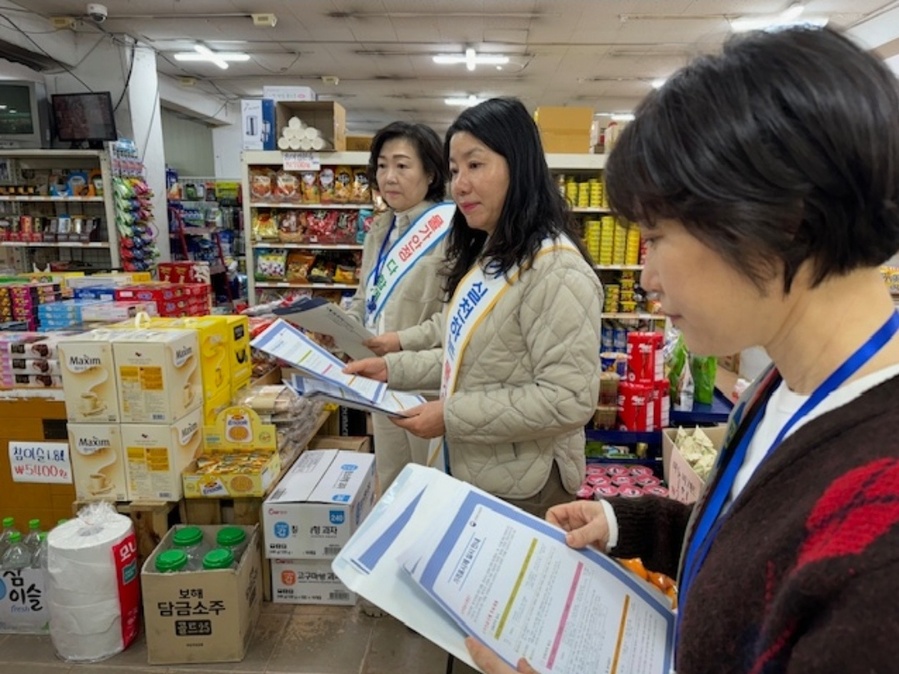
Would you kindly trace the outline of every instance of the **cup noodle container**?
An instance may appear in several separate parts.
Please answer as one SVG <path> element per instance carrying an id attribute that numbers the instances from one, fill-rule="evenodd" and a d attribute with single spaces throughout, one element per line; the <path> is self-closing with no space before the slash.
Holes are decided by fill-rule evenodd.
<path id="1" fill-rule="evenodd" d="M 94 662 L 108 658 L 120 652 L 133 642 L 139 631 L 140 593 L 136 538 L 130 518 L 116 513 L 108 503 L 99 503 L 82 509 L 78 517 L 51 529 L 47 539 L 47 581 L 51 639 L 60 659 L 71 662 Z"/>
<path id="2" fill-rule="evenodd" d="M 653 419 L 653 410 L 651 403 L 653 385 L 628 382 L 623 382 L 619 385 L 618 408 L 618 414 L 622 429 L 634 432 L 647 432 L 648 419 Z"/>

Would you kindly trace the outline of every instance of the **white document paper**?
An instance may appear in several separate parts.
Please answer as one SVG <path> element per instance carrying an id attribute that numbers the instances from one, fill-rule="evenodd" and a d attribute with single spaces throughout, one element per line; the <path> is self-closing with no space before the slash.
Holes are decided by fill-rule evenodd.
<path id="1" fill-rule="evenodd" d="M 386 414 L 394 416 L 406 416 L 406 411 L 427 401 L 421 396 L 411 393 L 395 391 L 385 388 L 379 402 L 374 402 L 347 389 L 322 380 L 294 374 L 285 382 L 299 394 L 308 397 L 320 397 L 337 404 L 365 411 Z"/>
<path id="2" fill-rule="evenodd" d="M 669 674 L 675 619 L 664 595 L 594 549 L 574 550 L 566 547 L 562 531 L 477 489 L 433 469 L 408 465 L 331 566 L 346 585 L 369 599 L 451 653 L 472 665 L 461 640 L 471 634 L 492 647 L 513 667 L 519 657 L 526 657 L 539 673 Z"/>
<path id="3" fill-rule="evenodd" d="M 274 313 L 312 332 L 328 335 L 332 337 L 336 346 L 351 357 L 357 359 L 375 356 L 375 353 L 363 345 L 364 341 L 375 336 L 337 305 L 321 298 L 304 298 L 289 306 L 276 308 Z"/>
<path id="4" fill-rule="evenodd" d="M 287 382 L 299 392 L 325 395 L 339 404 L 361 407 L 365 410 L 400 415 L 406 410 L 424 402 L 424 398 L 412 394 L 393 391 L 383 382 L 357 375 L 343 374 L 345 364 L 293 326 L 279 319 L 254 339 L 251 346 L 286 362 L 314 381 L 309 386 L 303 378 Z"/>

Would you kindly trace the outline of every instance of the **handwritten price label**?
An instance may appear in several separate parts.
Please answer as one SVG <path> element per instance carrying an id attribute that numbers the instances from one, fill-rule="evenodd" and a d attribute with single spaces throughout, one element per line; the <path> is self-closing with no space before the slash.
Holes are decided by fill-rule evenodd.
<path id="1" fill-rule="evenodd" d="M 312 152 L 284 152 L 282 155 L 283 169 L 287 171 L 319 171 L 321 167 L 320 154 Z"/>
<path id="2" fill-rule="evenodd" d="M 9 455 L 12 480 L 16 482 L 49 483 L 59 483 L 68 484 L 72 483 L 72 476 L 69 455 L 69 447 L 67 443 L 9 441 Z"/>

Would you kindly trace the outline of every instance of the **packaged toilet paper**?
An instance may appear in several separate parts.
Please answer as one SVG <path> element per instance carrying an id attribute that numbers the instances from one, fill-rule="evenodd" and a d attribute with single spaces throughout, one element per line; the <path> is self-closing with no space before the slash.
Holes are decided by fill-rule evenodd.
<path id="1" fill-rule="evenodd" d="M 136 538 L 131 520 L 119 514 L 108 503 L 102 502 L 83 507 L 76 518 L 57 526 L 48 535 L 47 566 L 48 607 L 50 618 L 50 636 L 59 657 L 70 662 L 93 662 L 105 659 L 120 652 L 133 642 L 139 631 L 140 589 Z"/>

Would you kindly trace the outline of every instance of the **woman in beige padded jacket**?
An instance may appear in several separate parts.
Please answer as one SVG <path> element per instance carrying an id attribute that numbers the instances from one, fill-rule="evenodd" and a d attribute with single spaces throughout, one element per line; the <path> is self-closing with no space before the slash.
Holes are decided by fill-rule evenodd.
<path id="1" fill-rule="evenodd" d="M 420 324 L 442 309 L 444 297 L 439 275 L 445 262 L 445 243 L 453 206 L 449 204 L 438 205 L 444 200 L 448 174 L 439 137 L 431 128 L 420 124 L 394 122 L 380 130 L 373 139 L 369 165 L 369 174 L 373 184 L 390 208 L 378 217 L 365 237 L 359 285 L 348 312 L 378 336 L 366 344 L 376 353 L 384 353 L 382 335 Z M 372 415 L 377 472 L 381 489 L 385 490 L 408 462 L 426 463 L 429 442 L 392 424 L 382 415 Z M 423 341 L 406 343 L 407 349 L 433 346 L 435 338 L 424 336 Z M 445 219 L 442 228 L 428 227 L 428 222 L 435 223 L 434 216 Z"/>
<path id="2" fill-rule="evenodd" d="M 438 348 L 414 351 L 406 349 L 350 364 L 346 370 L 377 378 L 401 389 L 440 387 L 441 398 L 410 411 L 410 417 L 392 420 L 397 426 L 424 438 L 436 438 L 430 460 L 452 474 L 540 516 L 550 506 L 570 499 L 585 476 L 584 427 L 595 409 L 599 385 L 601 287 L 578 237 L 572 233 L 567 207 L 549 173 L 536 126 L 522 104 L 514 99 L 493 99 L 464 111 L 449 129 L 444 146 L 450 165 L 452 197 L 457 207 L 447 245 L 448 273 L 444 286 L 451 299 L 443 313 L 430 323 L 398 333 L 401 343 L 420 341 L 438 324 L 443 337 Z"/>

